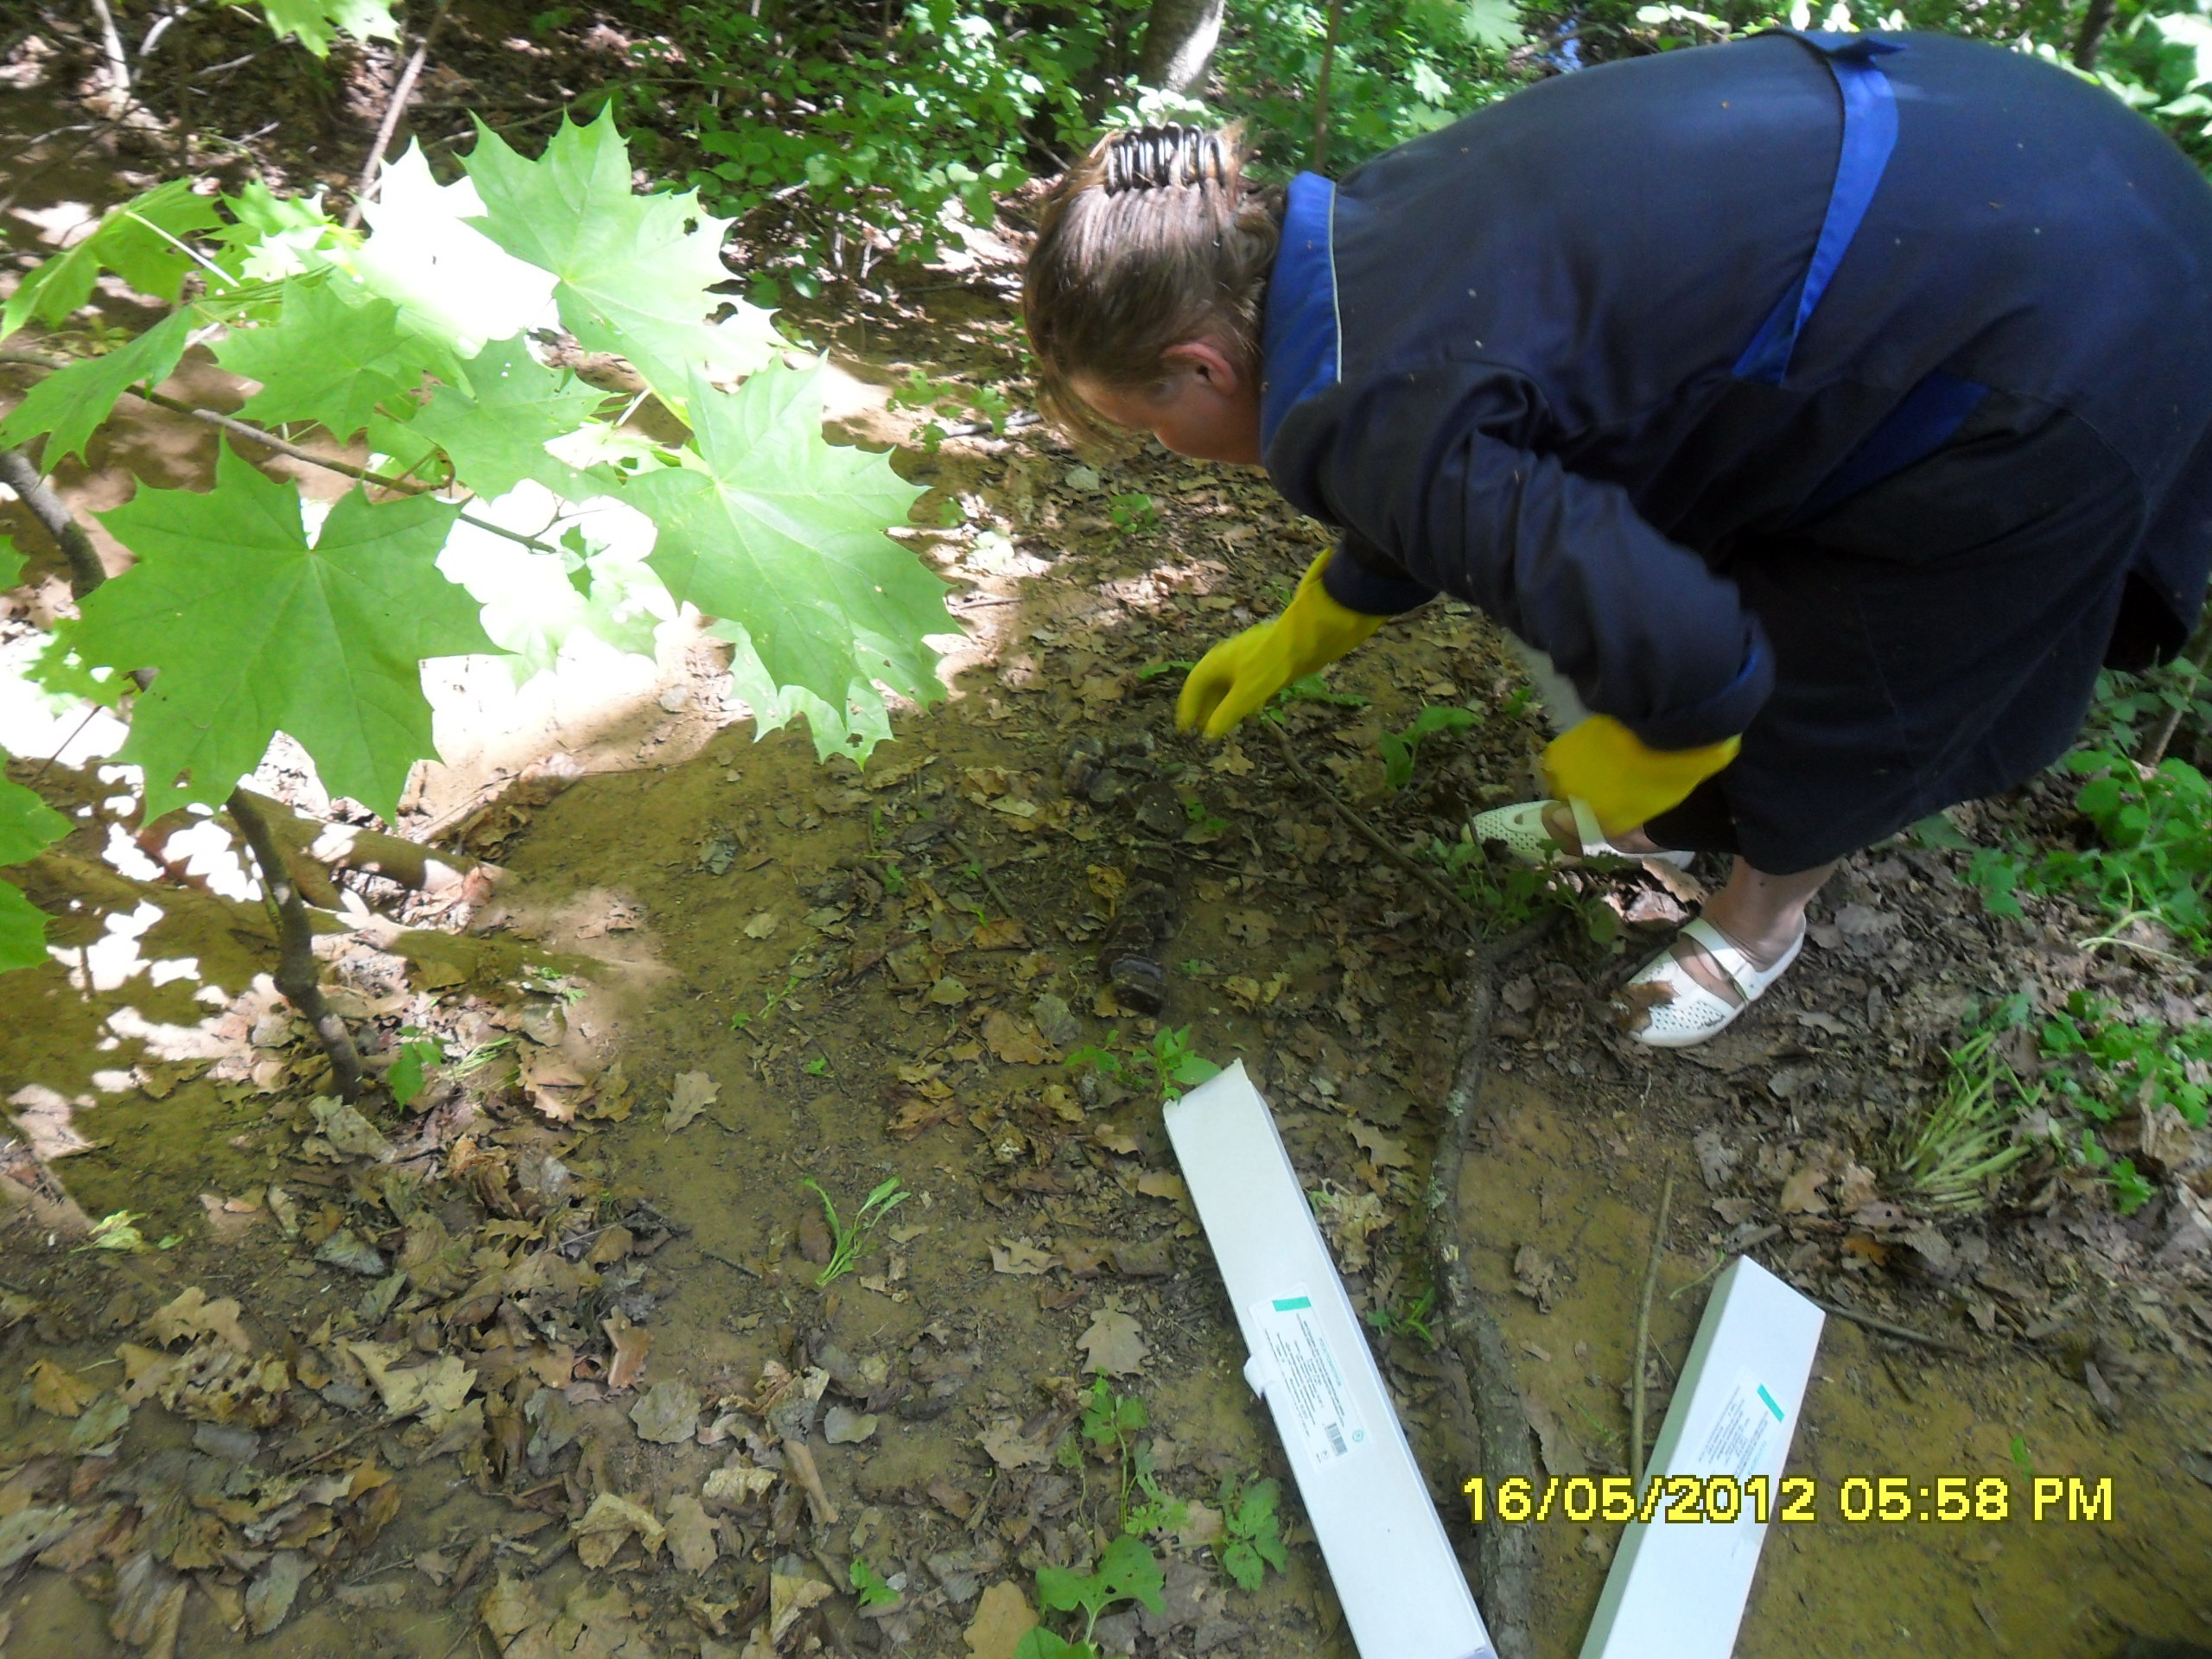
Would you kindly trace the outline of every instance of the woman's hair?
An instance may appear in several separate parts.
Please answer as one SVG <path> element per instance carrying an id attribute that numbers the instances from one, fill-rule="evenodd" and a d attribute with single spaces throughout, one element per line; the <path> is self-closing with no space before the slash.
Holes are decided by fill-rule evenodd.
<path id="1" fill-rule="evenodd" d="M 1143 390 L 1165 378 L 1166 348 L 1183 341 L 1212 335 L 1255 375 L 1259 367 L 1262 302 L 1280 237 L 1281 192 L 1257 188 L 1243 176 L 1249 153 L 1237 124 L 1217 131 L 1173 124 L 1109 133 L 1066 174 L 1043 206 L 1039 234 L 1026 266 L 1024 321 L 1036 360 L 1041 412 L 1079 442 L 1100 441 L 1112 431 L 1072 391 L 1071 378 L 1080 374 L 1116 389 Z"/>

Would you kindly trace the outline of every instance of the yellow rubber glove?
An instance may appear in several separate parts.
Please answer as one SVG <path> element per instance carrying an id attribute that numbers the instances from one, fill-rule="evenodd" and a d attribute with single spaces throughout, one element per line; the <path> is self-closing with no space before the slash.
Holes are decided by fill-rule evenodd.
<path id="1" fill-rule="evenodd" d="M 1626 728 L 1608 715 L 1592 715 L 1554 740 L 1544 752 L 1543 768 L 1551 792 L 1561 798 L 1579 798 L 1589 804 L 1601 829 L 1608 838 L 1637 827 L 1683 801 L 1703 780 L 1725 768 L 1736 757 L 1741 739 L 1733 737 L 1701 747 L 1679 751 L 1656 751 L 1647 747 Z"/>
<path id="2" fill-rule="evenodd" d="M 1370 637 L 1389 619 L 1353 612 L 1333 600 L 1322 583 L 1321 574 L 1331 556 L 1325 552 L 1311 563 L 1289 604 L 1279 615 L 1249 628 L 1211 649 L 1187 677 L 1176 709 L 1178 730 L 1201 728 L 1207 737 L 1220 738 L 1268 702 L 1287 685 L 1339 658 Z"/>

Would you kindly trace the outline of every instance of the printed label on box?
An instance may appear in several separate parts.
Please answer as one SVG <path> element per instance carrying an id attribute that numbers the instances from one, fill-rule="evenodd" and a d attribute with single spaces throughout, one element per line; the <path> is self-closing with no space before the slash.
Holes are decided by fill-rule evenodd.
<path id="1" fill-rule="evenodd" d="M 1264 1346 L 1274 1383 L 1272 1397 L 1289 1408 L 1287 1414 L 1311 1461 L 1322 1465 L 1348 1456 L 1368 1443 L 1368 1427 L 1353 1400 L 1332 1344 L 1319 1325 L 1306 1287 L 1300 1284 L 1274 1298 L 1252 1305 L 1252 1324 Z"/>
<path id="2" fill-rule="evenodd" d="M 1668 1472 L 1700 1477 L 1729 1476 L 1741 1482 L 1766 1473 L 1770 1446 L 1786 1440 L 1784 1413 L 1770 1392 L 1750 1370 L 1739 1370 L 1731 1389 L 1698 1448 L 1686 1459 L 1677 1456 Z"/>

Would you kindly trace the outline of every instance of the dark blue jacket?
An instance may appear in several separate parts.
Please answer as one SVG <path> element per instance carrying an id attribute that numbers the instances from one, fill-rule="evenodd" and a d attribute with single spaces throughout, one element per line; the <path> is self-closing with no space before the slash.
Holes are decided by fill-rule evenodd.
<path id="1" fill-rule="evenodd" d="M 2124 582 L 2147 600 L 2135 631 L 2170 652 L 2188 632 L 2212 556 L 2212 190 L 2158 131 L 2101 89 L 2024 55 L 1942 36 L 1774 35 L 1607 66 L 1543 82 L 1360 168 L 1337 187 L 1309 174 L 1294 180 L 1267 304 L 1263 423 L 1267 468 L 1294 504 L 1347 531 L 1325 580 L 1340 602 L 1370 613 L 1404 611 L 1440 589 L 1472 601 L 1550 655 L 1592 709 L 1618 717 L 1656 748 L 1690 747 L 1745 731 L 1776 690 L 1776 653 L 1745 594 L 1745 569 L 1808 526 L 1845 524 L 1872 556 L 1910 563 L 1924 512 L 1850 515 L 1870 486 L 1975 435 L 1974 422 L 2001 404 L 2008 431 L 2048 415 L 2064 432 L 1993 478 L 1986 537 L 1972 501 L 1937 501 L 1950 549 L 1996 541 L 2023 512 L 2090 511 L 2108 568 L 2089 603 L 2118 605 Z M 1994 616 L 2009 603 L 1999 568 L 1982 584 Z"/>

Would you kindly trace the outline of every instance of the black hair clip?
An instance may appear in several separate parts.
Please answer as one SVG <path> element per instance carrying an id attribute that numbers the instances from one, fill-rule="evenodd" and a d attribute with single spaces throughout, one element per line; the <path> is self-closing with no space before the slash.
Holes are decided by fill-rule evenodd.
<path id="1" fill-rule="evenodd" d="M 1199 128 L 1173 124 L 1125 132 L 1112 141 L 1107 151 L 1104 185 L 1108 194 L 1181 185 L 1226 184 L 1229 173 L 1218 134 Z"/>

